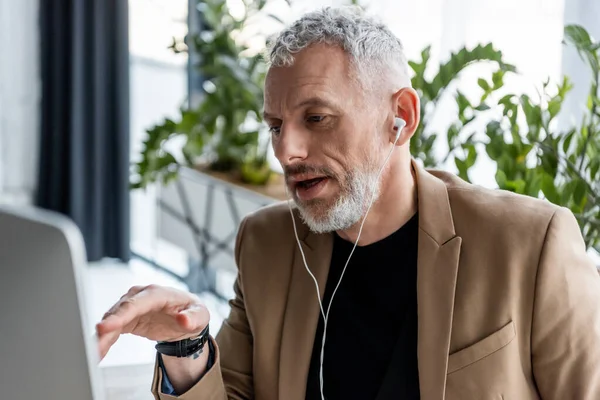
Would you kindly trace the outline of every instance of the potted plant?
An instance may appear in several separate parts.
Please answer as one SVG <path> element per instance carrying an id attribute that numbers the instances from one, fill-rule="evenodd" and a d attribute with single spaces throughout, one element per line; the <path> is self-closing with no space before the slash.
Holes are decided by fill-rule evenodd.
<path id="1" fill-rule="evenodd" d="M 147 130 L 147 136 L 143 144 L 140 160 L 134 164 L 134 172 L 131 184 L 133 188 L 142 188 L 153 182 L 160 181 L 165 184 L 175 178 L 181 166 L 192 167 L 208 173 L 215 171 L 224 172 L 236 179 L 256 185 L 264 185 L 268 183 L 272 173 L 267 161 L 265 146 L 260 144 L 263 130 L 261 123 L 261 112 L 263 101 L 263 85 L 266 69 L 260 54 L 250 54 L 248 46 L 244 42 L 235 40 L 246 26 L 249 19 L 260 15 L 267 1 L 244 1 L 245 11 L 243 18 L 233 18 L 225 0 L 203 0 L 197 4 L 202 20 L 202 30 L 199 34 L 188 36 L 183 43 L 174 39 L 172 48 L 176 53 L 193 48 L 199 59 L 198 70 L 204 79 L 203 92 L 197 105 L 181 108 L 181 116 L 177 120 L 167 119 Z M 169 149 L 169 142 L 176 138 L 183 138 L 183 146 L 175 151 Z"/>

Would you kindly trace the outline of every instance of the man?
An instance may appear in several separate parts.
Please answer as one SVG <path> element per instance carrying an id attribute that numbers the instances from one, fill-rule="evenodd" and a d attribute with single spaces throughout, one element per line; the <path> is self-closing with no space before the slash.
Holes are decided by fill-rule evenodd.
<path id="1" fill-rule="evenodd" d="M 558 399 L 600 399 L 600 279 L 586 253 L 576 221 L 570 212 L 544 201 L 470 185 L 447 173 L 422 169 L 409 154 L 409 141 L 419 123 L 419 98 L 410 85 L 407 63 L 400 42 L 383 26 L 348 8 L 330 8 L 305 15 L 275 40 L 270 51 L 270 66 L 265 86 L 265 120 L 271 129 L 275 154 L 285 170 L 287 188 L 294 201 L 265 208 L 243 219 L 236 242 L 236 261 L 239 270 L 229 316 L 216 338 L 205 345 L 197 336 L 208 326 L 210 317 L 205 307 L 191 294 L 157 286 L 133 287 L 107 314 L 98 327 L 101 353 L 105 354 L 121 333 L 131 333 L 161 342 L 152 391 L 157 399 L 321 399 Z"/>

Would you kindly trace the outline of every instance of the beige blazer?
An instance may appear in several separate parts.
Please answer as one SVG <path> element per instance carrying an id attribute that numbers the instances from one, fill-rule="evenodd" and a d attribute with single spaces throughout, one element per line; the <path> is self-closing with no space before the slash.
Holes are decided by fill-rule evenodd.
<path id="1" fill-rule="evenodd" d="M 567 210 L 540 200 L 500 191 L 487 190 L 467 183 L 448 173 L 425 170 L 413 163 L 417 176 L 419 219 L 418 268 L 418 359 L 420 391 L 422 400 L 528 400 L 600 400 L 600 278 L 586 251 L 575 217 Z M 274 400 L 303 400 L 319 310 L 314 283 L 305 270 L 295 239 L 287 204 L 276 204 L 247 216 L 240 227 L 236 245 L 236 259 L 239 270 L 231 312 L 217 336 L 217 363 L 195 386 L 179 398 L 184 400 L 243 399 Z M 312 234 L 305 225 L 299 224 L 299 234 L 309 266 L 324 291 L 332 250 L 332 234 Z M 152 390 L 156 399 L 173 399 L 158 393 L 162 378 L 160 370 L 156 367 Z M 360 348 L 376 345 L 367 339 L 357 343 L 357 356 Z"/>

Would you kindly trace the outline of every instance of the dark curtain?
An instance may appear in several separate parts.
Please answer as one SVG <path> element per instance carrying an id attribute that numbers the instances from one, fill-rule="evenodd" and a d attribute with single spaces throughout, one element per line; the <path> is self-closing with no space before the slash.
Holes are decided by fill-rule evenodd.
<path id="1" fill-rule="evenodd" d="M 38 206 L 65 214 L 77 224 L 84 237 L 89 261 L 94 261 L 107 257 L 116 258 L 126 261 L 130 259 L 129 196 L 128 184 L 129 170 L 129 61 L 128 38 L 128 0 L 40 0 L 40 9 L 42 101 L 41 146 L 36 202 Z"/>

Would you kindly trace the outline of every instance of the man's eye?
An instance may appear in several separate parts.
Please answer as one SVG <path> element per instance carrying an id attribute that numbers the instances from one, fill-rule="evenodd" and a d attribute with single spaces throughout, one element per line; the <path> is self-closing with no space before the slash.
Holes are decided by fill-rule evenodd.
<path id="1" fill-rule="evenodd" d="M 279 135 L 280 131 L 280 126 L 272 126 L 268 128 L 270 129 L 269 130 L 272 135 Z"/>
<path id="2" fill-rule="evenodd" d="M 314 116 L 309 116 L 307 119 L 308 122 L 313 123 L 319 123 L 323 121 L 326 117 L 327 116 L 316 115 Z"/>

